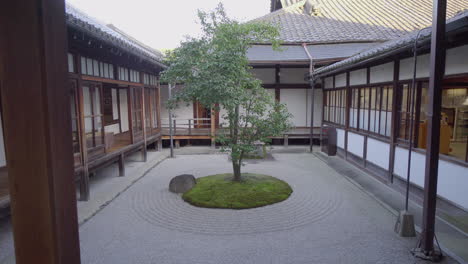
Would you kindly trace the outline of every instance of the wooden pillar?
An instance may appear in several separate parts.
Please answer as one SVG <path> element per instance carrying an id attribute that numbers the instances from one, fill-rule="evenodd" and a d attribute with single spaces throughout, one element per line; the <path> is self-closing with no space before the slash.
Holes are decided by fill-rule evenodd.
<path id="1" fill-rule="evenodd" d="M 352 99 L 352 90 L 350 87 L 350 73 L 348 70 L 346 73 L 346 109 L 345 131 L 344 146 L 344 157 L 346 161 L 348 157 L 348 134 L 350 127 L 350 115 Z"/>
<path id="2" fill-rule="evenodd" d="M 3 113 L 4 134 L 10 190 L 14 243 L 17 264 L 36 263 L 61 264 L 79 264 L 80 258 L 75 187 L 73 180 L 74 172 L 71 126 L 70 96 L 67 83 L 65 6 L 63 0 L 19 0 L 2 2 L 0 10 L 0 66 L 1 86 Z"/>
<path id="3" fill-rule="evenodd" d="M 442 86 L 445 69 L 445 65 L 446 51 L 445 46 L 446 8 L 446 0 L 434 0 L 433 9 L 433 18 L 431 42 L 430 63 L 430 74 L 428 95 L 429 97 L 429 104 L 427 110 L 427 145 L 425 169 L 424 199 L 423 208 L 423 221 L 421 237 L 422 241 L 421 249 L 424 254 L 430 256 L 434 255 L 435 216 L 436 212 L 437 188 L 439 156 L 440 134 L 441 107 L 442 101 Z"/>
<path id="4" fill-rule="evenodd" d="M 80 148 L 82 160 L 83 167 L 83 171 L 80 175 L 79 185 L 80 193 L 80 201 L 88 201 L 90 197 L 89 180 L 88 156 L 87 145 L 87 139 L 85 131 L 84 108 L 84 100 L 82 87 L 81 70 L 81 56 L 78 54 L 77 59 L 78 70 L 79 74 L 77 91 L 78 101 L 78 106 L 80 134 L 79 135 L 81 139 L 81 148 Z"/>
<path id="5" fill-rule="evenodd" d="M 158 151 L 162 151 L 163 147 L 162 143 L 162 139 L 160 139 L 157 141 L 157 145 Z"/>
<path id="6" fill-rule="evenodd" d="M 121 153 L 118 160 L 119 176 L 125 176 L 125 160 L 124 153 Z"/>
<path id="7" fill-rule="evenodd" d="M 146 121 L 146 115 L 145 88 L 143 87 L 141 87 L 141 95 L 140 100 L 141 98 L 142 116 L 141 114 L 142 119 L 143 139 L 142 158 L 143 162 L 146 162 L 147 160 L 147 140 Z"/>

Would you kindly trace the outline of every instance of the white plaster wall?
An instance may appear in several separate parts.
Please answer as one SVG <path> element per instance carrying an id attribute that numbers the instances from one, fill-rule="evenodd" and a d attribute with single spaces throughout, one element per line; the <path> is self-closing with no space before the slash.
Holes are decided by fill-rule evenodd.
<path id="1" fill-rule="evenodd" d="M 335 88 L 344 87 L 346 86 L 346 73 L 344 73 L 342 74 L 336 75 L 335 78 Z"/>
<path id="2" fill-rule="evenodd" d="M 468 73 L 468 45 L 458 47 L 447 50 L 446 55 L 446 69 L 445 74 L 447 75 L 464 73 Z"/>
<path id="3" fill-rule="evenodd" d="M 375 83 L 388 82 L 393 81 L 394 63 L 395 62 L 390 62 L 384 64 L 375 66 L 370 68 L 370 83 Z"/>
<path id="4" fill-rule="evenodd" d="M 129 122 L 128 115 L 129 113 L 127 95 L 127 89 L 119 89 L 120 97 L 120 106 L 121 124 L 122 132 L 125 132 L 129 130 Z"/>
<path id="5" fill-rule="evenodd" d="M 111 133 L 111 132 L 115 134 L 119 134 L 120 132 L 119 124 L 112 124 L 114 125 L 109 125 L 104 127 L 104 131 L 107 133 Z"/>
<path id="6" fill-rule="evenodd" d="M 83 86 L 83 97 L 84 111 L 84 116 L 91 115 L 91 101 L 90 96 L 89 87 L 85 86 Z M 86 118 L 84 119 L 85 123 L 84 128 L 86 133 L 92 132 L 92 119 L 90 118 Z"/>
<path id="7" fill-rule="evenodd" d="M 177 108 L 172 111 L 174 119 L 180 119 L 177 125 L 177 127 L 188 127 L 188 119 L 194 118 L 193 102 L 180 102 Z M 160 94 L 161 98 L 161 121 L 163 126 L 168 127 L 168 117 L 169 119 L 167 106 L 168 94 L 168 85 L 161 85 L 161 90 Z M 184 87 L 178 85 L 174 88 L 173 93 L 175 93 Z"/>
<path id="8" fill-rule="evenodd" d="M 299 84 L 309 83 L 308 82 L 307 78 L 309 70 L 308 68 L 280 68 L 280 83 Z"/>
<path id="9" fill-rule="evenodd" d="M 366 84 L 367 82 L 367 69 L 364 68 L 364 69 L 357 70 L 350 72 L 350 85 L 359 85 Z"/>
<path id="10" fill-rule="evenodd" d="M 225 109 L 221 107 L 220 111 L 219 116 L 220 127 L 229 127 L 229 122 L 227 118 L 227 111 Z"/>
<path id="11" fill-rule="evenodd" d="M 252 72 L 255 77 L 259 79 L 265 84 L 270 84 L 275 83 L 275 68 L 257 68 L 255 69 L 251 69 Z"/>
<path id="12" fill-rule="evenodd" d="M 367 145 L 367 160 L 380 167 L 384 169 L 388 170 L 389 166 L 390 152 L 390 145 L 387 143 L 377 140 L 370 138 L 368 138 Z"/>
<path id="13" fill-rule="evenodd" d="M 112 105 L 113 119 L 115 120 L 119 118 L 118 107 L 117 93 L 117 89 L 113 88 L 112 88 L 111 92 L 112 100 Z"/>
<path id="14" fill-rule="evenodd" d="M 0 167 L 2 167 L 6 166 L 6 161 L 5 148 L 4 144 L 3 127 L 3 122 L 0 114 Z"/>
<path id="15" fill-rule="evenodd" d="M 310 100 L 310 95 L 308 99 L 307 93 L 307 89 L 281 89 L 280 94 L 280 102 L 286 105 L 288 110 L 293 116 L 291 120 L 294 126 L 299 127 L 303 127 L 307 126 L 308 109 L 307 104 L 307 100 Z M 310 109 L 309 112 L 310 114 Z"/>
<path id="16" fill-rule="evenodd" d="M 324 79 L 324 88 L 326 89 L 333 88 L 333 77 L 328 77 Z"/>
<path id="17" fill-rule="evenodd" d="M 350 132 L 348 132 L 348 145 L 347 150 L 357 156 L 362 158 L 363 156 L 364 137 L 360 135 Z"/>
<path id="18" fill-rule="evenodd" d="M 401 60 L 400 59 L 399 74 L 399 80 L 405 80 L 412 79 L 413 77 L 414 65 L 413 61 L 413 57 L 412 57 Z M 426 55 L 422 55 L 418 56 L 417 62 L 416 77 L 418 78 L 422 78 L 429 77 L 429 67 L 430 61 L 429 54 L 424 54 Z"/>
<path id="19" fill-rule="evenodd" d="M 437 190 L 438 195 L 468 210 L 468 194 L 466 191 L 468 184 L 468 168 L 457 165 L 443 160 L 439 160 L 439 165 L 438 192 Z M 411 175 L 410 182 L 423 188 L 424 184 L 425 162 L 425 155 L 413 151 L 411 165 Z M 400 177 L 406 180 L 408 161 L 408 150 L 396 146 L 395 155 L 394 173 Z"/>
<path id="20" fill-rule="evenodd" d="M 468 73 L 468 45 L 458 47 L 447 50 L 446 57 L 446 66 L 445 75 L 448 75 L 464 73 Z M 426 54 L 418 56 L 417 67 L 417 71 L 416 78 L 422 78 L 429 77 L 429 71 L 430 59 L 429 54 Z M 413 78 L 413 58 L 412 57 L 400 60 L 400 67 L 399 80 L 407 80 Z"/>
<path id="21" fill-rule="evenodd" d="M 342 149 L 345 149 L 345 131 L 341 129 L 336 129 L 337 133 L 337 146 Z"/>

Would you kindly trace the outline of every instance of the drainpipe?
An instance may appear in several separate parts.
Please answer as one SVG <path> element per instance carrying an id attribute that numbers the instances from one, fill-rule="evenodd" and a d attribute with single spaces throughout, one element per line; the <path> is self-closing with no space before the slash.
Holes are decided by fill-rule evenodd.
<path id="1" fill-rule="evenodd" d="M 304 50 L 308 57 L 310 61 L 309 68 L 309 81 L 311 88 L 311 107 L 310 128 L 310 152 L 313 152 L 313 138 L 314 118 L 314 93 L 315 79 L 313 75 L 314 73 L 314 63 L 312 55 L 310 53 L 307 48 L 307 44 L 303 43 L 302 45 L 304 49 Z"/>
<path id="2" fill-rule="evenodd" d="M 170 157 L 173 158 L 174 158 L 174 153 L 173 136 L 173 131 L 172 116 L 172 112 L 170 108 L 168 108 L 169 120 L 169 125 L 170 143 Z M 172 83 L 171 85 L 169 82 L 168 87 L 168 98 L 170 101 L 171 97 Z"/>

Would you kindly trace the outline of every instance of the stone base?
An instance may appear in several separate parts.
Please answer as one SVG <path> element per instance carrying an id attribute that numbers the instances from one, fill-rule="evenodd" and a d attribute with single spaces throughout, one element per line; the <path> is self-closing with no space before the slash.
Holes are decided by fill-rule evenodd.
<path id="1" fill-rule="evenodd" d="M 413 215 L 408 212 L 404 210 L 400 211 L 398 219 L 396 224 L 395 225 L 395 231 L 399 236 L 404 237 L 415 237 L 416 235 Z"/>

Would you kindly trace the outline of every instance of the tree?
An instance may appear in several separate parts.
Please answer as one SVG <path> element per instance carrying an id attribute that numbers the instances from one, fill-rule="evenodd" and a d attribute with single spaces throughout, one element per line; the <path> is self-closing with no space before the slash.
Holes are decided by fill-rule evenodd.
<path id="1" fill-rule="evenodd" d="M 169 83 L 183 83 L 185 88 L 175 94 L 169 103 L 169 107 L 177 107 L 178 102 L 190 102 L 196 100 L 205 107 L 218 111 L 223 109 L 226 114 L 222 117 L 228 121 L 228 127 L 216 135 L 216 141 L 222 145 L 222 150 L 230 152 L 232 162 L 235 181 L 241 181 L 241 168 L 243 159 L 245 155 L 255 150 L 255 142 L 260 141 L 265 143 L 269 141 L 269 137 L 278 136 L 290 128 L 289 120 L 290 116 L 285 106 L 274 100 L 261 85 L 261 81 L 255 78 L 251 73 L 246 51 L 255 43 L 272 43 L 274 49 L 279 49 L 279 32 L 277 28 L 269 24 L 255 22 L 241 23 L 228 18 L 221 3 L 214 11 L 207 13 L 200 10 L 198 14 L 202 28 L 202 36 L 195 38 L 188 38 L 177 48 L 171 52 L 167 58 L 169 67 L 162 75 L 162 80 Z"/>

